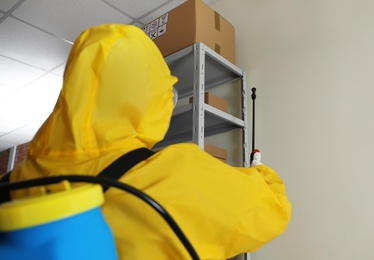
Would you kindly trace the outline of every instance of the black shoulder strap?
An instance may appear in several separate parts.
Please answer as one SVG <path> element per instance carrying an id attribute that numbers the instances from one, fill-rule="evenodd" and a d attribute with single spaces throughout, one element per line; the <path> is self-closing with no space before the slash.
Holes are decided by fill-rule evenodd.
<path id="1" fill-rule="evenodd" d="M 4 191 L 0 190 L 0 204 L 4 202 L 10 201 L 10 192 L 8 191 Z M 2 183 L 9 182 L 10 176 L 10 172 L 7 173 L 0 178 L 0 183 Z"/>
<path id="2" fill-rule="evenodd" d="M 112 178 L 116 180 L 117 180 L 135 165 L 153 155 L 155 152 L 152 151 L 146 148 L 141 148 L 134 150 L 127 153 L 123 155 L 117 159 L 97 175 L 99 176 L 103 176 Z M 103 185 L 103 191 L 105 192 L 109 187 Z"/>
<path id="3" fill-rule="evenodd" d="M 98 176 L 103 176 L 112 178 L 117 180 L 135 165 L 156 153 L 146 148 L 140 148 L 129 152 L 123 155 L 117 159 L 103 170 L 103 171 L 98 174 Z M 0 203 L 2 203 L 10 200 L 10 192 L 5 192 L 0 190 Z M 9 182 L 10 172 L 0 178 L 0 182 Z M 103 190 L 104 192 L 110 187 L 103 185 Z"/>

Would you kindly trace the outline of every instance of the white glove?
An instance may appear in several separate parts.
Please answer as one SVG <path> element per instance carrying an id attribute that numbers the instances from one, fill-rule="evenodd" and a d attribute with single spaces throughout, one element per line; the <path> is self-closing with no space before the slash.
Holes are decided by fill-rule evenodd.
<path id="1" fill-rule="evenodd" d="M 251 162 L 251 167 L 259 165 L 262 165 L 261 160 L 261 154 L 259 150 L 257 149 L 256 149 L 251 153 L 253 154 L 253 158 Z"/>

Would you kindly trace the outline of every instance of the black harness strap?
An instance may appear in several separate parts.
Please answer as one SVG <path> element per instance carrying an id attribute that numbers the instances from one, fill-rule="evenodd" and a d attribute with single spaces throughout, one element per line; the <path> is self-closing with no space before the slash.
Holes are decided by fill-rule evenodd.
<path id="1" fill-rule="evenodd" d="M 0 204 L 5 202 L 10 201 L 10 191 L 4 191 L 0 190 Z M 2 183 L 9 182 L 10 176 L 10 172 L 6 173 L 3 177 L 2 175 L 2 178 L 0 178 L 0 183 Z"/>
<path id="2" fill-rule="evenodd" d="M 101 172 L 97 176 L 102 176 L 109 177 L 113 179 L 117 180 L 135 165 L 156 153 L 146 148 L 140 148 L 129 152 L 123 155 L 117 159 L 108 166 Z M 7 201 L 11 200 L 9 191 L 0 191 L 0 204 Z M 9 182 L 10 172 L 0 178 L 0 182 Z M 103 190 L 104 192 L 110 187 L 103 185 Z"/>
<path id="3" fill-rule="evenodd" d="M 129 170 L 134 166 L 140 162 L 148 158 L 154 154 L 155 152 L 152 151 L 146 148 L 140 148 L 135 150 L 134 150 L 127 153 L 123 155 L 117 159 L 97 175 L 100 176 L 109 177 L 116 180 L 117 180 L 122 176 Z M 105 192 L 109 187 L 103 185 L 103 191 Z"/>

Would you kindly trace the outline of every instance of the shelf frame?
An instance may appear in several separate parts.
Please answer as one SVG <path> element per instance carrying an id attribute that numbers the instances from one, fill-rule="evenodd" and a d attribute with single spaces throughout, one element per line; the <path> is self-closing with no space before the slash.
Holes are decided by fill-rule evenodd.
<path id="1" fill-rule="evenodd" d="M 174 110 L 170 128 L 164 140 L 157 146 L 163 146 L 178 142 L 192 141 L 204 151 L 204 137 L 236 129 L 241 129 L 242 133 L 242 163 L 244 167 L 249 167 L 248 133 L 247 114 L 246 76 L 245 72 L 201 42 L 198 42 L 166 57 L 165 60 L 169 66 L 172 74 L 177 77 L 179 81 L 174 86 L 178 91 L 179 98 L 194 96 L 192 103 L 182 107 L 178 107 Z M 240 80 L 241 110 L 241 118 L 235 117 L 209 105 L 204 103 L 204 93 L 210 89 L 230 82 L 235 80 Z M 180 129 L 180 123 L 185 120 L 191 120 L 192 127 L 188 129 Z"/>

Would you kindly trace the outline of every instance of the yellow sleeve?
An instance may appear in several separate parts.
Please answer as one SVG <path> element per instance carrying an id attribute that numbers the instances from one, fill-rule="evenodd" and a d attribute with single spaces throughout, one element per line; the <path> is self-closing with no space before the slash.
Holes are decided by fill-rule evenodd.
<path id="1" fill-rule="evenodd" d="M 258 180 L 253 183 L 262 186 L 260 189 L 263 194 L 260 196 L 268 198 L 263 200 L 261 207 L 265 207 L 266 214 L 263 214 L 262 228 L 266 229 L 266 225 L 270 230 L 262 230 L 262 235 L 268 236 L 268 238 L 275 237 L 282 233 L 286 228 L 288 224 L 292 214 L 292 206 L 286 194 L 286 188 L 284 183 L 275 171 L 271 168 L 265 165 L 258 165 L 250 168 L 234 167 L 238 170 L 253 179 Z M 264 180 L 265 185 L 260 184 L 259 176 Z M 269 228 L 272 226 L 273 229 Z M 272 223 L 270 226 L 269 223 Z"/>
<path id="2" fill-rule="evenodd" d="M 268 166 L 262 164 L 262 165 L 255 166 L 250 168 L 242 168 L 238 167 L 237 169 L 247 174 L 249 174 L 252 172 L 248 169 L 256 169 L 260 174 L 263 178 L 268 186 L 277 198 L 282 205 L 289 211 L 289 212 L 291 216 L 291 205 L 286 195 L 286 190 L 285 185 L 281 178 L 279 176 L 273 169 Z"/>

